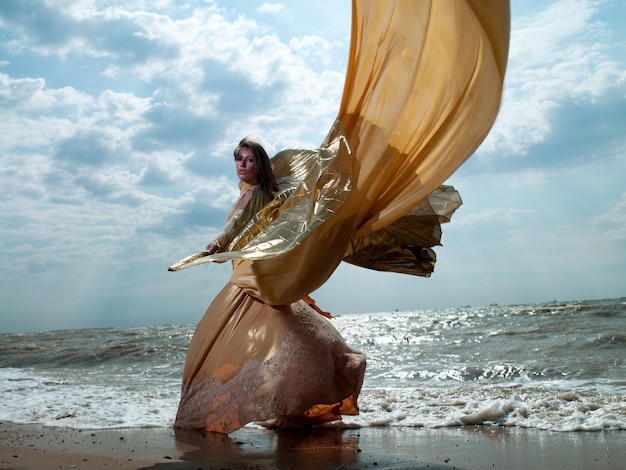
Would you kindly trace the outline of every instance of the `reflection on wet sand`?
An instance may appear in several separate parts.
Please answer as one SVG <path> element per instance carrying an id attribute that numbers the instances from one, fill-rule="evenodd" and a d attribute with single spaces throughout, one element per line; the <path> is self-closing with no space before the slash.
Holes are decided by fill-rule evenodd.
<path id="1" fill-rule="evenodd" d="M 315 430 L 263 431 L 255 430 L 251 434 L 243 430 L 234 436 L 185 430 L 175 430 L 177 446 L 183 453 L 179 459 L 203 468 L 230 465 L 234 468 L 293 468 L 306 469 L 335 468 L 357 464 L 360 451 L 358 430 L 319 429 Z M 176 468 L 176 463 L 172 462 L 170 467 L 166 464 L 157 465 L 153 468 Z"/>

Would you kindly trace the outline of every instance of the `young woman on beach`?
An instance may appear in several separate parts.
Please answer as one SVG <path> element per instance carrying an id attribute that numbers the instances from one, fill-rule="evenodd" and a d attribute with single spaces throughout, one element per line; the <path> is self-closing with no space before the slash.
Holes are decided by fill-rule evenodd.
<path id="1" fill-rule="evenodd" d="M 244 137 L 234 151 L 234 156 L 237 175 L 239 179 L 240 196 L 228 216 L 227 225 L 219 236 L 207 245 L 206 250 L 209 254 L 213 254 L 228 246 L 236 234 L 240 232 L 242 227 L 249 222 L 251 218 L 272 200 L 278 189 L 269 158 L 264 148 L 258 143 L 253 140 Z"/>
<path id="2" fill-rule="evenodd" d="M 307 295 L 304 300 L 284 305 L 269 305 L 250 295 L 233 283 L 229 283 L 215 299 L 199 324 L 190 344 L 184 368 L 182 394 L 175 426 L 228 433 L 252 421 L 261 421 L 268 425 L 283 427 L 299 427 L 340 419 L 340 414 L 357 414 L 356 402 L 365 371 L 365 360 L 362 354 L 349 348 L 335 329 Z M 208 255 L 231 249 L 231 244 L 250 222 L 273 198 L 278 188 L 267 153 L 259 143 L 244 138 L 234 151 L 236 171 L 239 178 L 240 195 L 229 215 L 226 227 L 206 248 Z"/>

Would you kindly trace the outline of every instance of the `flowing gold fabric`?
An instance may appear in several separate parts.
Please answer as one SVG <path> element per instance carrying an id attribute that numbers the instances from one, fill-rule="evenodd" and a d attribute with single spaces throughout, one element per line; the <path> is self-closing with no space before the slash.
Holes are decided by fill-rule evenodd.
<path id="1" fill-rule="evenodd" d="M 441 223 L 449 222 L 452 215 L 461 204 L 461 199 L 457 191 L 449 186 L 441 186 L 407 214 L 386 227 L 358 238 L 354 238 L 344 257 L 343 261 L 359 266 L 380 271 L 394 272 L 429 277 L 433 271 L 436 259 L 436 253 L 430 248 L 440 244 L 441 234 Z"/>
<path id="2" fill-rule="evenodd" d="M 508 2 L 501 0 L 484 0 L 408 1 L 354 1 L 351 46 L 344 92 L 338 119 L 344 130 L 353 157 L 352 190 L 333 216 L 291 250 L 266 259 L 236 261 L 231 281 L 250 294 L 270 304 L 288 304 L 321 286 L 334 271 L 353 241 L 384 228 L 408 213 L 442 184 L 474 151 L 486 136 L 496 117 L 500 101 L 508 48 L 509 16 Z"/>
<path id="3" fill-rule="evenodd" d="M 365 359 L 363 354 L 348 347 L 329 319 L 315 311 L 302 300 L 290 306 L 269 306 L 248 295 L 230 282 L 218 295 L 199 324 L 190 345 L 185 363 L 182 396 L 176 419 L 177 427 L 228 433 L 252 421 L 274 421 L 277 426 L 303 426 L 341 419 L 341 415 L 358 414 L 357 397 L 360 391 L 365 370 Z"/>
<path id="4" fill-rule="evenodd" d="M 327 319 L 300 301 L 326 281 L 343 259 L 364 267 L 429 276 L 435 259 L 431 247 L 439 243 L 441 222 L 446 222 L 461 202 L 456 190 L 440 185 L 471 155 L 487 134 L 498 112 L 508 48 L 509 8 L 506 0 L 395 0 L 391 1 L 354 0 L 351 45 L 343 97 L 337 119 L 320 151 L 287 151 L 273 163 L 286 188 L 232 243 L 229 252 L 211 256 L 199 253 L 169 268 L 175 270 L 208 261 L 233 259 L 233 274 L 228 285 L 209 307 L 191 342 L 185 365 L 182 397 L 176 425 L 229 432 L 252 420 L 323 422 L 358 411 L 356 400 L 362 383 L 365 361 L 363 355 L 349 348 Z"/>

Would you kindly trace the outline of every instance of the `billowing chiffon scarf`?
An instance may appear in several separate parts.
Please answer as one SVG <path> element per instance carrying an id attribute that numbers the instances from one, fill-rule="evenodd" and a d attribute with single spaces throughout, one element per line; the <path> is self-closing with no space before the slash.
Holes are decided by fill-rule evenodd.
<path id="1" fill-rule="evenodd" d="M 342 103 L 336 121 L 319 150 L 286 150 L 272 159 L 282 190 L 232 241 L 227 251 L 211 256 L 201 252 L 170 267 L 173 271 L 209 261 L 234 260 L 231 280 L 210 306 L 191 341 L 184 370 L 182 397 L 175 425 L 229 433 L 251 421 L 272 421 L 281 426 L 324 423 L 358 411 L 357 399 L 363 380 L 365 360 L 362 354 L 349 348 L 329 321 L 300 300 L 324 283 L 342 260 L 368 268 L 426 276 L 432 272 L 435 257 L 431 247 L 440 243 L 440 223 L 447 221 L 461 202 L 455 189 L 441 185 L 476 149 L 491 128 L 499 107 L 508 49 L 509 9 L 507 0 L 393 1 L 354 0 L 351 45 Z"/>

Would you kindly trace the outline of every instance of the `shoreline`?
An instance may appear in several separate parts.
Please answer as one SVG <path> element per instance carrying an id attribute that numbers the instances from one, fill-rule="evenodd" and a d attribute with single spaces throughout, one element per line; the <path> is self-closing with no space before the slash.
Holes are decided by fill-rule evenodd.
<path id="1" fill-rule="evenodd" d="M 626 431 L 558 432 L 510 427 L 486 426 L 468 426 L 457 428 L 435 428 L 370 427 L 354 429 L 318 429 L 303 431 L 277 431 L 255 428 L 243 428 L 229 435 L 177 430 L 168 428 L 71 429 L 7 423 L 0 423 L 0 469 L 98 468 L 174 470 L 179 469 L 277 469 L 378 469 L 484 469 L 505 468 L 509 470 L 532 468 L 601 468 L 610 470 L 626 468 Z"/>

